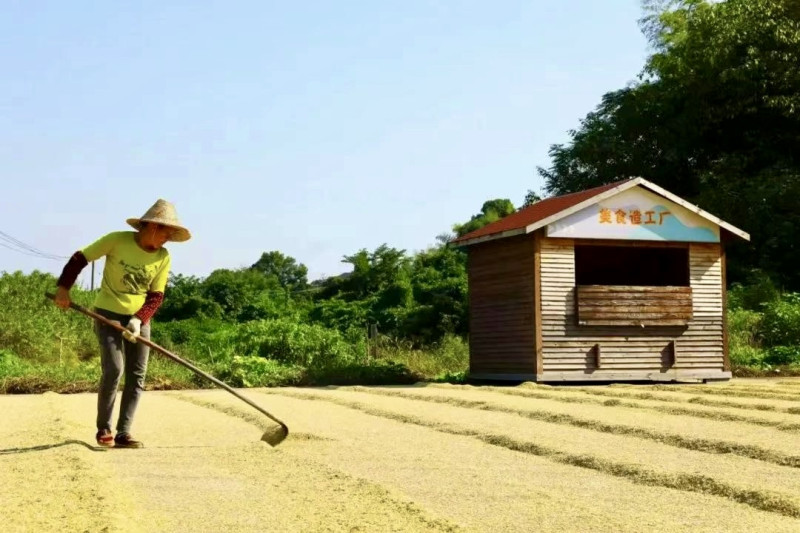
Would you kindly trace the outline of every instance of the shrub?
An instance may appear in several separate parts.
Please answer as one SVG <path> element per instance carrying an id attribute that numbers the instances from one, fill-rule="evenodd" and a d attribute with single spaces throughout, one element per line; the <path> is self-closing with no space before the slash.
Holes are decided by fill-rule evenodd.
<path id="1" fill-rule="evenodd" d="M 772 280 L 769 275 L 759 270 L 754 270 L 749 273 L 745 284 L 734 283 L 728 292 L 728 306 L 733 309 L 761 310 L 764 306 L 776 301 L 780 298 L 780 292 L 778 288 Z"/>
<path id="2" fill-rule="evenodd" d="M 759 333 L 763 317 L 763 313 L 739 308 L 731 310 L 728 314 L 729 341 L 731 349 L 742 346 L 758 346 L 759 340 Z"/>
<path id="3" fill-rule="evenodd" d="M 766 347 L 778 346 L 800 345 L 800 293 L 791 293 L 783 296 L 780 300 L 765 306 L 763 316 L 759 330 L 759 338 Z"/>
<path id="4" fill-rule="evenodd" d="M 733 367 L 749 367 L 761 369 L 769 367 L 765 360 L 764 360 L 767 354 L 765 350 L 751 346 L 744 345 L 740 346 L 731 346 L 730 351 L 730 360 Z"/>
<path id="5" fill-rule="evenodd" d="M 178 352 L 177 355 L 197 361 L 207 360 L 213 363 L 223 360 L 230 360 L 234 353 L 234 340 L 237 329 L 237 325 L 213 319 L 195 319 L 155 324 L 152 330 L 152 340 L 167 349 Z"/>
<path id="6" fill-rule="evenodd" d="M 90 359 L 98 353 L 97 343 L 89 318 L 72 311 L 62 311 L 45 298 L 45 292 L 55 292 L 56 278 L 49 274 L 34 272 L 27 276 L 17 272 L 12 274 L 4 273 L 0 276 L 0 298 L 3 302 L 0 312 L 0 346 L 10 350 L 25 360 L 37 362 L 65 362 Z M 75 302 L 85 306 L 90 305 L 94 294 L 77 288 L 72 291 L 72 297 Z"/>
<path id="7" fill-rule="evenodd" d="M 301 366 L 307 368 L 321 368 L 353 363 L 359 359 L 359 354 L 364 354 L 359 345 L 363 346 L 363 340 L 359 343 L 357 339 L 347 339 L 339 331 L 312 324 L 299 324 L 289 320 L 279 319 L 248 322 L 240 326 L 235 336 L 236 351 L 239 355 L 258 356 L 277 361 L 289 366 Z"/>
<path id="8" fill-rule="evenodd" d="M 781 366 L 800 365 L 800 347 L 796 346 L 775 346 L 768 349 L 765 357 L 764 358 L 764 363 L 773 366 Z"/>
<path id="9" fill-rule="evenodd" d="M 30 370 L 33 365 L 29 362 L 25 361 L 9 350 L 0 349 L 0 379 L 11 376 L 23 375 L 25 372 Z"/>
<path id="10" fill-rule="evenodd" d="M 218 368 L 218 375 L 231 386 L 238 387 L 264 387 L 299 384 L 303 379 L 304 371 L 301 367 L 284 365 L 276 361 L 259 357 L 245 356 L 234 356 L 229 367 Z"/>
<path id="11" fill-rule="evenodd" d="M 443 373 L 436 376 L 432 379 L 433 382 L 442 383 L 459 384 L 463 384 L 467 382 L 467 371 L 453 372 L 448 372 Z"/>
<path id="12" fill-rule="evenodd" d="M 403 364 L 426 378 L 436 378 L 437 376 L 454 375 L 465 373 L 469 365 L 469 347 L 467 342 L 456 335 L 448 334 L 443 337 L 441 341 L 425 349 L 416 349 L 410 341 L 394 340 L 385 337 L 380 339 L 377 354 L 378 359 L 393 361 Z"/>

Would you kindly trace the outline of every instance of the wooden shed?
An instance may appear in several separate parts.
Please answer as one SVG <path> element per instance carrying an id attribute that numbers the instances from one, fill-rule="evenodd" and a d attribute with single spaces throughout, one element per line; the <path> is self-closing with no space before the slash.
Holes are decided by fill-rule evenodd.
<path id="1" fill-rule="evenodd" d="M 725 242 L 733 238 L 750 239 L 748 234 L 640 177 L 580 192 L 546 199 L 453 241 L 467 250 L 470 316 L 470 375 L 471 379 L 553 381 L 639 381 L 724 380 L 730 378 L 726 318 Z"/>

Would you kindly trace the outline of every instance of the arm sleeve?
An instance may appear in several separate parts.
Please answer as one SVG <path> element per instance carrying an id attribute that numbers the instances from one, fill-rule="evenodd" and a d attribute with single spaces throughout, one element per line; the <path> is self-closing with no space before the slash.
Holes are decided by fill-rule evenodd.
<path id="1" fill-rule="evenodd" d="M 167 254 L 163 264 L 151 283 L 149 290 L 153 292 L 159 292 L 164 293 L 166 288 L 171 265 L 171 258 L 169 254 Z"/>
<path id="2" fill-rule="evenodd" d="M 81 251 L 88 262 L 94 261 L 108 254 L 113 248 L 117 241 L 118 232 L 112 232 L 102 237 L 93 243 L 81 250 Z"/>
<path id="3" fill-rule="evenodd" d="M 144 304 L 134 315 L 141 319 L 143 324 L 147 324 L 159 308 L 163 301 L 171 263 L 171 258 L 168 253 L 163 264 L 151 283 L 150 289 L 147 293 Z"/>
<path id="4" fill-rule="evenodd" d="M 64 267 L 60 276 L 57 282 L 58 286 L 66 288 L 67 290 L 71 289 L 80 273 L 88 263 L 87 259 L 81 251 L 76 251 Z"/>
<path id="5" fill-rule="evenodd" d="M 147 295 L 144 303 L 140 309 L 135 315 L 141 319 L 143 324 L 147 324 L 158 309 L 163 301 L 164 294 L 161 292 L 148 291 Z"/>

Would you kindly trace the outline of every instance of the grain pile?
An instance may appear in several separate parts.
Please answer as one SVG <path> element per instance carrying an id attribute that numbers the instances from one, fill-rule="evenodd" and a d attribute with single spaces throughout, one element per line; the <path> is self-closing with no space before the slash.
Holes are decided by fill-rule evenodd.
<path id="1" fill-rule="evenodd" d="M 526 384 L 516 387 L 428 386 L 258 389 L 244 392 L 290 424 L 290 437 L 275 449 L 258 440 L 268 421 L 224 391 L 147 392 L 134 430 L 147 446 L 141 450 L 94 450 L 93 437 L 94 395 L 0 396 L 0 506 L 7 517 L 3 528 L 10 531 L 68 530 L 83 531 L 533 531 L 800 531 L 800 386 L 796 380 L 766 380 L 690 387 L 622 386 L 565 388 Z"/>

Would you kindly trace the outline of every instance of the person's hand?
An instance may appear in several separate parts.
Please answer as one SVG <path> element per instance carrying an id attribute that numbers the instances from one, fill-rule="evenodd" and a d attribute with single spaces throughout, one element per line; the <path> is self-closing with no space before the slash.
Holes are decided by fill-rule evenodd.
<path id="1" fill-rule="evenodd" d="M 141 332 L 141 319 L 135 316 L 129 320 L 125 333 L 123 333 L 123 337 L 130 342 L 135 343 L 137 338 Z"/>
<path id="2" fill-rule="evenodd" d="M 56 306 L 64 310 L 69 309 L 71 301 L 69 294 L 69 290 L 63 287 L 59 286 L 57 289 L 54 300 Z"/>

